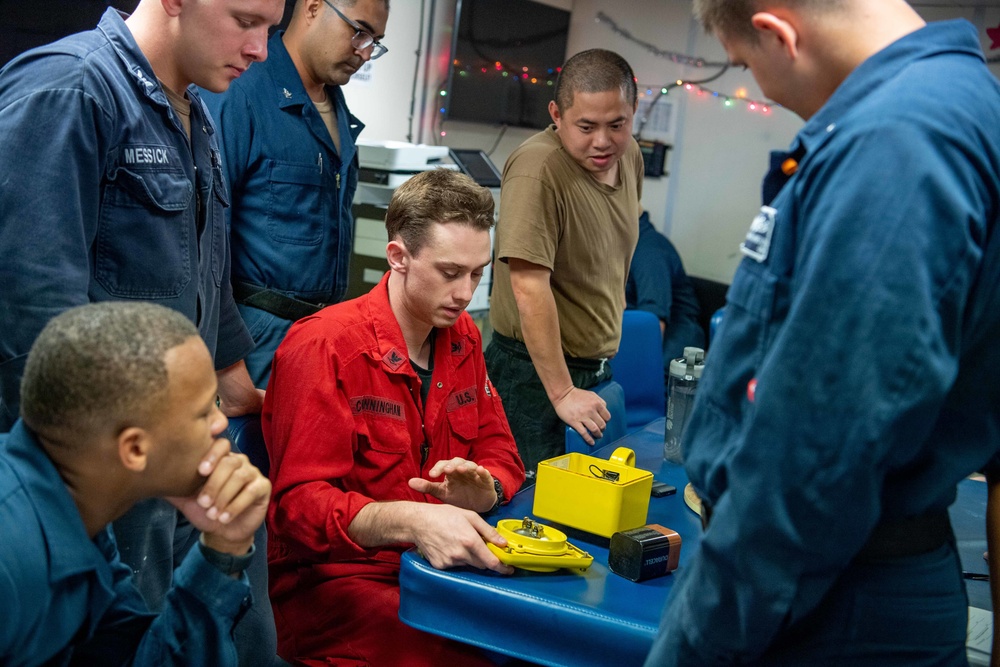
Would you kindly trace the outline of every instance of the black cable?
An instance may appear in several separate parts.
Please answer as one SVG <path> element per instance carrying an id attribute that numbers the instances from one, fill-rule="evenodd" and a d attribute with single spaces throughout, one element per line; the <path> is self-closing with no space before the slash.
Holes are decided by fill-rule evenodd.
<path id="1" fill-rule="evenodd" d="M 439 145 L 440 134 L 443 128 L 444 114 L 440 112 L 437 103 L 433 121 L 432 122 L 432 137 L 434 145 Z M 445 83 L 443 80 L 434 90 L 441 90 Z"/>
<path id="2" fill-rule="evenodd" d="M 607 480 L 613 482 L 617 482 L 620 477 L 620 473 L 613 471 L 603 469 L 595 464 L 589 464 L 589 470 L 594 477 Z"/>
<path id="3" fill-rule="evenodd" d="M 492 157 L 493 152 L 496 150 L 502 138 L 507 130 L 509 126 L 504 123 L 501 127 L 500 131 L 490 149 L 486 153 L 487 157 Z"/>

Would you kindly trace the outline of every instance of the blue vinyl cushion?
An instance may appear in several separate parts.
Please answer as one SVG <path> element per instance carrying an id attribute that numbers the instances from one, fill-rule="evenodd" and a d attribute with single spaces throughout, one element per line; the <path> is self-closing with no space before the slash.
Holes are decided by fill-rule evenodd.
<path id="1" fill-rule="evenodd" d="M 653 313 L 640 310 L 625 310 L 623 314 L 622 335 L 618 353 L 611 361 L 613 379 L 621 385 L 624 392 L 629 432 L 641 428 L 652 421 L 665 416 L 665 392 L 662 341 L 659 320 Z"/>
<path id="2" fill-rule="evenodd" d="M 260 418 L 260 414 L 253 414 L 229 418 L 228 436 L 233 446 L 248 457 L 251 463 L 259 469 L 263 475 L 269 476 L 269 459 L 263 438 Z"/>

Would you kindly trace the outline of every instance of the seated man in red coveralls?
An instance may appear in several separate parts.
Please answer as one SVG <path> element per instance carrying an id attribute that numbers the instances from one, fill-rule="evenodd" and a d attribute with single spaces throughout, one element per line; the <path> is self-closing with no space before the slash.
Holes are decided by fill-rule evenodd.
<path id="1" fill-rule="evenodd" d="M 368 295 L 329 307 L 294 324 L 276 353 L 264 405 L 263 428 L 270 458 L 273 495 L 268 515 L 270 584 L 281 657 L 302 665 L 492 665 L 477 649 L 415 630 L 398 620 L 400 553 L 414 544 L 435 568 L 468 565 L 510 574 L 486 546 L 486 540 L 502 547 L 506 541 L 481 517 L 516 492 L 524 480 L 524 470 L 500 400 L 486 373 L 480 334 L 465 309 L 490 259 L 490 236 L 494 205 L 490 192 L 457 172 L 438 170 L 417 174 L 395 191 L 386 216 L 389 272 Z"/>

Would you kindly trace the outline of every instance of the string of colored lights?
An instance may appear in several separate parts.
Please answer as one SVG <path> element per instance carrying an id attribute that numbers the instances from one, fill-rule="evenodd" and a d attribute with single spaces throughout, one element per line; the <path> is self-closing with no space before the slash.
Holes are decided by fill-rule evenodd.
<path id="1" fill-rule="evenodd" d="M 721 93 L 692 80 L 679 79 L 675 82 L 661 86 L 639 86 L 640 97 L 652 97 L 652 105 L 675 88 L 681 88 L 697 96 L 708 96 L 720 100 L 725 109 L 742 107 L 748 112 L 770 115 L 773 109 L 782 108 L 780 104 L 768 101 L 748 98 L 747 88 L 740 87 L 732 94 Z M 554 86 L 562 67 L 552 67 L 533 72 L 526 66 L 518 68 L 498 61 L 475 65 L 463 64 L 457 59 L 451 63 L 458 76 L 465 77 L 472 75 L 485 76 L 498 76 L 526 84 Z M 663 49 L 635 37 L 604 12 L 598 12 L 594 20 L 606 25 L 617 35 L 641 47 L 655 56 L 681 65 L 700 68 L 718 67 L 727 68 L 730 63 L 709 61 L 698 57 Z M 447 134 L 441 127 L 447 112 L 447 89 L 441 86 L 438 93 L 442 101 L 436 120 L 435 140 Z M 986 58 L 988 64 L 1000 63 L 1000 55 Z M 642 118 L 640 124 L 639 133 L 642 126 L 648 118 Z M 648 117 L 651 108 L 645 113 Z"/>
<path id="2" fill-rule="evenodd" d="M 744 108 L 750 112 L 769 115 L 773 109 L 781 106 L 772 102 L 749 98 L 746 89 L 741 87 L 731 94 L 723 93 L 692 81 L 678 80 L 670 84 L 661 86 L 639 86 L 640 95 L 646 97 L 667 95 L 673 88 L 682 88 L 688 92 L 700 96 L 710 96 L 719 100 L 725 108 Z M 464 65 L 455 59 L 452 64 L 459 76 L 498 76 L 504 78 L 518 78 L 522 84 L 527 83 L 552 87 L 562 67 L 549 68 L 543 72 L 533 72 L 527 67 L 518 68 L 504 64 L 498 61 L 488 66 L 481 65 L 474 67 L 470 65 Z M 439 121 L 447 114 L 447 90 L 441 86 L 438 93 L 442 99 L 439 111 Z"/>
<path id="3" fill-rule="evenodd" d="M 645 87 L 645 97 L 656 95 L 653 102 L 661 96 L 666 95 L 673 89 L 680 87 L 697 95 L 708 95 L 720 99 L 725 108 L 734 108 L 743 104 L 748 111 L 769 115 L 772 109 L 779 106 L 775 103 L 747 98 L 746 88 L 740 88 L 734 93 L 730 95 L 708 88 L 695 81 L 678 80 L 665 86 Z M 641 47 L 653 55 L 681 65 L 702 68 L 720 67 L 726 69 L 730 63 L 724 61 L 720 62 L 708 61 L 702 58 L 660 48 L 636 37 L 603 12 L 598 12 L 595 19 L 599 23 L 606 25 L 617 35 Z M 640 86 L 640 91 L 644 88 Z"/>
<path id="4" fill-rule="evenodd" d="M 553 67 L 537 72 L 533 72 L 526 66 L 518 68 L 515 66 L 507 65 L 499 61 L 486 65 L 464 65 L 457 59 L 452 62 L 453 67 L 457 72 L 458 76 L 465 77 L 471 74 L 494 76 L 499 76 L 503 78 L 517 78 L 535 85 L 541 83 L 548 86 L 554 86 L 556 78 L 561 70 L 561 66 Z"/>
<path id="5" fill-rule="evenodd" d="M 682 80 L 678 80 L 666 86 L 651 87 L 647 86 L 640 86 L 640 97 L 660 96 L 668 94 L 672 89 L 681 88 L 697 96 L 709 96 L 719 99 L 725 108 L 736 108 L 743 106 L 747 111 L 769 115 L 774 108 L 783 108 L 778 103 L 748 98 L 748 92 L 746 88 L 741 87 L 731 94 L 722 93 L 699 84 Z"/>

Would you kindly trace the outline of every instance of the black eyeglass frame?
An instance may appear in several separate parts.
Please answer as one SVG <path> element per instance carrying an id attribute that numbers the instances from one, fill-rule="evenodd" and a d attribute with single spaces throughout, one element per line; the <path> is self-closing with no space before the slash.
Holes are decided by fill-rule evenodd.
<path id="1" fill-rule="evenodd" d="M 329 0 L 323 1 L 345 22 L 356 31 L 350 42 L 354 48 L 362 51 L 368 48 L 372 48 L 370 60 L 376 60 L 387 52 L 388 48 L 382 44 L 372 35 L 370 31 L 345 15 Z"/>

